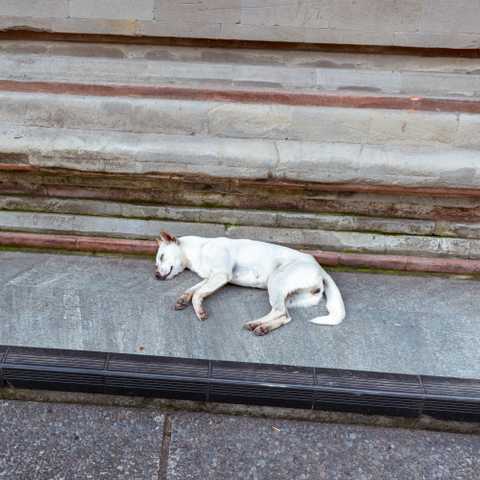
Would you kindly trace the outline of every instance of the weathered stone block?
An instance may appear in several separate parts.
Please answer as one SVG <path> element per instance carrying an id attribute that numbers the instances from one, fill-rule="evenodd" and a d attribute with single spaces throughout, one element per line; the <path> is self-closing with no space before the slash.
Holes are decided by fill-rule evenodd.
<path id="1" fill-rule="evenodd" d="M 3 0 L 0 3 L 0 16 L 24 17 L 24 16 L 45 18 L 52 17 L 58 17 L 63 18 L 68 16 L 67 0 Z"/>
<path id="2" fill-rule="evenodd" d="M 217 104 L 211 108 L 208 113 L 208 126 L 209 134 L 218 136 L 260 138 L 282 138 L 289 137 L 292 125 L 291 114 L 291 109 L 279 106 L 225 103 L 227 104 Z"/>
<path id="3" fill-rule="evenodd" d="M 422 2 L 415 0 L 335 0 L 330 2 L 330 13 L 328 25 L 330 29 L 339 29 L 352 30 L 359 33 L 363 31 L 370 32 L 380 31 L 385 33 L 397 31 L 407 32 L 418 30 L 419 21 L 422 13 Z"/>
<path id="4" fill-rule="evenodd" d="M 157 0 L 155 8 L 155 20 L 163 23 L 168 22 L 178 22 L 179 19 L 184 22 L 203 23 L 235 23 L 240 22 L 241 14 L 241 0 L 200 0 L 193 2 L 180 2 L 176 0 Z"/>
<path id="5" fill-rule="evenodd" d="M 458 146 L 467 147 L 471 147 L 480 148 L 480 115 L 461 114 L 459 118 L 459 123 L 458 130 L 456 133 L 456 137 L 455 142 Z M 480 150 L 479 152 L 479 159 L 480 157 Z"/>
<path id="6" fill-rule="evenodd" d="M 221 23 L 215 22 L 189 22 L 182 19 L 178 19 L 175 21 L 144 21 L 138 22 L 137 21 L 135 35 L 158 36 L 167 36 L 193 38 L 219 38 L 221 31 Z"/>
<path id="7" fill-rule="evenodd" d="M 457 116 L 453 113 L 445 113 L 391 110 L 372 110 L 370 113 L 371 122 L 368 137 L 368 143 L 375 144 L 407 144 L 414 145 L 445 144 L 450 145 L 454 143 L 455 136 L 457 128 Z"/>
<path id="8" fill-rule="evenodd" d="M 78 18 L 109 19 L 124 19 L 149 20 L 153 20 L 153 14 L 154 0 L 69 0 L 69 16 Z"/>
<path id="9" fill-rule="evenodd" d="M 456 0 L 453 2 L 450 0 L 423 0 L 423 11 L 419 29 L 424 32 L 433 32 L 448 33 L 452 32 L 459 33 L 467 33 L 478 32 L 480 27 L 480 5 L 478 1 L 466 0 Z"/>
<path id="10" fill-rule="evenodd" d="M 291 26 L 298 27 L 327 28 L 329 23 L 330 3 L 328 0 L 317 0 L 306 2 L 299 0 L 293 0 L 289 2 L 273 2 L 271 3 L 260 0 L 242 0 L 241 23 L 245 25 L 274 26 Z"/>

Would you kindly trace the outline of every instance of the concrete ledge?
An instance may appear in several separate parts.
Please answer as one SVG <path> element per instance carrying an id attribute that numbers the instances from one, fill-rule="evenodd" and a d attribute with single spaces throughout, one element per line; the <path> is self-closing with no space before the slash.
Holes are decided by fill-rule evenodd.
<path id="1" fill-rule="evenodd" d="M 70 235 L 48 234 L 0 231 L 0 246 L 6 247 L 56 250 L 54 249 L 78 252 L 128 254 L 153 256 L 157 247 L 155 241 L 149 240 L 127 239 Z M 453 258 L 440 258 L 396 255 L 364 254 L 317 251 L 308 250 L 322 264 L 329 266 L 342 266 L 360 268 L 369 268 L 418 272 L 445 273 L 467 275 L 480 273 L 480 260 Z"/>
<path id="2" fill-rule="evenodd" d="M 132 8 L 133 2 L 129 2 L 125 8 L 118 9 L 114 2 L 101 4 L 101 8 L 92 2 L 83 3 L 75 1 L 58 0 L 54 9 L 50 3 L 43 8 L 34 10 L 35 15 L 26 15 L 24 2 L 8 2 L 2 6 L 0 29 L 7 30 L 19 29 L 46 32 L 164 37 L 200 38 L 288 42 L 375 45 L 390 45 L 476 49 L 479 44 L 479 30 L 476 20 L 476 7 L 470 1 L 462 0 L 456 10 L 448 4 L 438 7 L 429 0 L 401 4 L 389 3 L 387 9 L 382 1 L 361 1 L 355 4 L 343 1 L 327 1 L 320 4 L 304 4 L 296 0 L 289 1 L 275 7 L 257 1 L 246 5 L 236 2 L 228 2 L 220 7 L 213 0 L 196 5 L 161 4 L 154 6 L 151 0 L 138 1 L 140 11 Z"/>
<path id="3" fill-rule="evenodd" d="M 369 108 L 376 108 L 398 110 L 437 112 L 449 112 L 480 113 L 480 102 L 474 99 L 421 97 L 387 95 L 331 91 L 321 92 L 269 89 L 265 88 L 254 89 L 215 88 L 209 85 L 202 87 L 197 87 L 162 85 L 93 84 L 49 81 L 30 81 L 0 80 L 0 91 L 7 92 L 35 93 L 79 95 L 88 95 L 102 97 L 131 97 L 201 101 L 286 105 L 296 106 L 354 108 L 360 109 Z"/>
<path id="4" fill-rule="evenodd" d="M 202 91 L 203 100 L 183 100 L 144 98 L 91 96 L 94 92 L 85 92 L 85 96 L 74 95 L 8 92 L 0 92 L 0 117 L 4 124 L 83 130 L 106 130 L 145 134 L 149 133 L 208 136 L 222 138 L 245 138 L 274 140 L 281 141 L 285 139 L 321 143 L 347 143 L 381 145 L 449 146 L 464 148 L 480 147 L 480 141 L 476 132 L 480 122 L 475 115 L 444 112 L 434 112 L 371 108 L 349 108 L 337 97 L 342 108 L 335 107 L 335 102 L 325 107 L 313 106 L 266 104 L 260 102 L 254 105 L 242 102 L 216 101 L 208 96 L 206 91 Z M 433 106 L 437 111 L 442 105 Z M 476 105 L 480 113 L 480 101 Z"/>
<path id="5" fill-rule="evenodd" d="M 148 205 L 81 199 L 48 198 L 36 196 L 32 198 L 19 196 L 0 196 L 0 211 L 79 215 L 88 215 L 102 217 L 118 217 L 124 219 L 161 220 L 163 221 L 194 222 L 235 226 L 243 225 L 269 227 L 302 228 L 350 231 L 371 231 L 387 233 L 400 233 L 414 235 L 433 235 L 442 233 L 447 236 L 462 236 L 466 238 L 480 238 L 480 227 L 475 223 L 438 222 L 430 220 L 394 219 L 387 218 L 349 215 L 319 214 L 285 211 L 258 210 L 168 206 L 158 205 Z"/>
<path id="6" fill-rule="evenodd" d="M 291 93 L 335 93 L 354 96 L 397 96 L 435 98 L 445 98 L 458 101 L 457 106 L 476 99 L 480 90 L 479 59 L 416 58 L 408 56 L 346 54 L 275 50 L 245 50 L 148 46 L 79 44 L 36 42 L 4 42 L 0 41 L 0 78 L 3 82 L 50 83 L 52 88 L 87 89 L 98 92 L 109 88 L 118 94 L 128 91 L 132 94 L 152 95 L 181 93 L 178 87 L 227 91 L 232 97 L 238 89 L 247 97 L 249 91 Z M 418 99 L 411 106 L 429 105 L 424 100 Z M 409 100 L 403 99 L 405 106 Z"/>
<path id="7" fill-rule="evenodd" d="M 79 215 L 87 215 L 101 217 L 116 217 L 124 219 L 219 224 L 231 227 L 238 226 L 308 229 L 319 229 L 337 231 L 347 231 L 453 237 L 480 239 L 480 224 L 476 222 L 459 222 L 430 219 L 390 218 L 375 216 L 322 213 L 310 213 L 276 210 L 188 207 L 136 204 L 122 202 L 100 201 L 88 199 L 76 199 L 52 198 L 36 196 L 32 198 L 24 196 L 0 196 L 0 211 Z"/>
<path id="8" fill-rule="evenodd" d="M 480 185 L 480 151 L 476 150 L 432 147 L 404 147 L 351 144 L 335 144 L 247 139 L 231 139 L 191 136 L 140 134 L 106 131 L 86 131 L 0 125 L 0 163 L 38 168 L 60 168 L 77 171 L 140 174 L 195 174 L 216 177 L 247 179 L 269 179 L 316 182 L 330 184 L 346 183 L 406 187 L 424 187 L 470 189 L 477 190 Z"/>
<path id="9" fill-rule="evenodd" d="M 341 231 L 341 227 L 334 230 L 305 228 L 291 228 L 256 226 L 238 226 L 215 223 L 200 223 L 196 222 L 145 220 L 126 218 L 115 218 L 79 215 L 0 211 L 0 230 L 13 230 L 26 232 L 95 235 L 113 237 L 141 239 L 156 239 L 161 230 L 169 230 L 178 236 L 187 235 L 195 235 L 211 237 L 247 238 L 299 247 L 328 249 L 340 251 L 414 255 L 420 251 L 426 256 L 480 258 L 480 240 L 471 239 L 399 234 L 390 235 L 373 232 Z"/>

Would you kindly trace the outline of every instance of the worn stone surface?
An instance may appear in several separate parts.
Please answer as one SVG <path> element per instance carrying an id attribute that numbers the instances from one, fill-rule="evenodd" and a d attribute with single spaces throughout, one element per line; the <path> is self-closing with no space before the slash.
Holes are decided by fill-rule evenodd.
<path id="1" fill-rule="evenodd" d="M 214 38 L 300 42 L 398 45 L 455 48 L 472 48 L 479 39 L 479 31 L 476 6 L 467 0 L 461 0 L 454 8 L 448 0 L 437 2 L 430 0 L 411 0 L 400 2 L 393 0 L 362 0 L 355 2 L 348 0 L 318 0 L 307 2 L 300 0 L 290 0 L 277 4 L 254 0 L 206 0 L 194 3 L 183 4 L 173 1 L 142 0 L 138 8 L 133 9 L 133 1 L 122 0 L 119 7 L 118 0 L 105 0 L 95 3 L 88 1 L 83 9 L 79 0 L 55 0 L 62 12 L 52 11 L 48 1 L 46 6 L 37 5 L 32 16 L 9 1 L 0 5 L 0 15 L 10 16 L 8 26 L 29 26 L 38 28 L 47 21 L 56 20 L 49 25 L 57 31 L 104 33 L 143 34 L 158 36 L 172 35 L 202 38 L 207 31 Z M 126 23 L 121 27 L 114 20 L 126 18 L 137 23 L 133 26 Z M 88 16 L 89 24 L 78 22 Z"/>
<path id="2" fill-rule="evenodd" d="M 3 155 L 2 160 L 8 164 L 0 170 L 0 179 L 3 194 L 53 198 L 90 199 L 157 205 L 171 205 L 206 208 L 267 209 L 275 212 L 288 211 L 342 215 L 377 216 L 387 218 L 402 218 L 464 222 L 480 222 L 480 198 L 476 196 L 466 196 L 459 192 L 440 192 L 436 195 L 404 195 L 409 192 L 400 188 L 398 192 L 388 187 L 369 187 L 365 192 L 365 185 L 351 185 L 341 191 L 337 191 L 334 185 L 314 185 L 309 182 L 283 183 L 280 190 L 276 181 L 200 177 L 190 174 L 180 177 L 169 175 L 152 176 L 138 175 L 118 175 L 106 172 L 85 172 L 67 169 L 63 171 L 39 168 L 23 170 L 28 163 L 28 154 L 19 152 Z M 230 224 L 227 217 L 225 223 Z M 84 210 L 78 213 L 88 213 Z"/>
<path id="3" fill-rule="evenodd" d="M 114 407 L 97 407 L 93 406 L 13 401 L 1 401 L 0 406 L 0 440 L 2 447 L 0 458 L 0 478 L 7 480 L 31 480 L 92 479 L 107 478 L 114 480 L 158 480 L 159 461 L 163 432 L 164 417 L 160 412 Z"/>
<path id="4" fill-rule="evenodd" d="M 407 255 L 438 256 L 450 256 L 468 258 L 480 258 L 480 241 L 475 234 L 475 228 L 460 228 L 459 232 L 465 231 L 475 238 L 456 238 L 419 235 L 415 230 L 400 234 L 396 231 L 389 235 L 389 222 L 385 220 L 386 232 L 380 234 L 381 224 L 363 222 L 365 231 L 357 231 L 355 221 L 343 230 L 341 220 L 336 222 L 334 218 L 319 225 L 302 228 L 288 223 L 288 217 L 283 219 L 283 226 L 235 225 L 235 215 L 230 218 L 226 215 L 217 219 L 210 218 L 210 222 L 197 222 L 126 218 L 99 216 L 7 211 L 0 211 L 0 230 L 42 233 L 52 233 L 94 235 L 113 237 L 148 239 L 156 239 L 161 230 L 172 230 L 176 235 L 223 236 L 234 238 L 248 238 L 306 248 L 312 248 L 352 252 L 362 252 Z M 441 225 L 432 233 L 441 234 L 452 235 L 448 225 Z"/>
<path id="5" fill-rule="evenodd" d="M 28 12 L 29 17 L 56 17 L 63 18 L 68 16 L 68 4 L 66 0 L 3 0 L 0 6 L 0 16 L 23 17 Z"/>
<path id="6" fill-rule="evenodd" d="M 275 479 L 307 479 L 330 480 L 337 479 L 388 480 L 469 480 L 476 477 L 480 468 L 480 462 L 477 452 L 480 447 L 480 438 L 476 436 L 396 429 L 312 423 L 198 414 L 180 414 L 173 419 L 167 478 L 187 480 L 205 477 L 213 479 L 233 478 L 266 480 Z"/>
<path id="7" fill-rule="evenodd" d="M 478 121 L 475 115 L 465 116 L 467 125 L 463 126 L 463 117 L 453 113 L 415 112 L 393 110 L 246 104 L 222 102 L 169 100 L 110 97 L 85 97 L 72 95 L 13 93 L 0 93 L 0 115 L 4 123 L 42 127 L 96 130 L 108 130 L 144 133 L 191 135 L 206 135 L 231 138 L 257 138 L 277 140 L 293 140 L 332 143 L 340 142 L 344 143 L 432 145 L 450 145 L 457 144 L 466 148 L 478 145 L 478 138 L 474 134 Z M 457 136 L 457 127 L 461 129 Z"/>
<path id="8" fill-rule="evenodd" d="M 116 44 L 115 46 L 42 42 L 0 41 L 0 78 L 26 80 L 44 80 L 70 82 L 150 85 L 169 84 L 232 88 L 297 88 L 368 94 L 376 93 L 433 96 L 451 96 L 476 97 L 480 91 L 480 60 L 450 57 L 419 57 L 392 55 L 370 55 L 278 50 L 246 50 L 128 45 Z M 126 20 L 115 20 L 115 28 L 122 24 L 135 25 Z M 87 29 L 92 19 L 75 20 L 84 23 Z M 207 34 L 213 24 L 203 24 Z M 5 17 L 0 17 L 0 28 L 5 21 Z M 170 22 L 170 29 L 174 30 L 176 26 Z"/>
<path id="9" fill-rule="evenodd" d="M 456 151 L 450 148 L 380 145 L 342 144 L 323 144 L 320 149 L 318 143 L 277 141 L 276 144 L 278 148 L 280 161 L 275 171 L 277 177 L 292 180 L 335 182 L 357 182 L 409 186 L 445 186 L 449 185 L 476 186 L 480 185 L 480 171 L 478 167 L 479 151 L 466 149 Z M 460 168 L 459 158 L 463 164 Z"/>
<path id="10" fill-rule="evenodd" d="M 31 166 L 63 168 L 79 171 L 146 174 L 150 173 L 201 174 L 216 177 L 262 179 L 271 178 L 310 182 L 372 184 L 417 187 L 477 188 L 480 184 L 479 151 L 472 149 L 457 149 L 452 147 L 426 146 L 365 145 L 358 143 L 319 143 L 299 141 L 277 141 L 265 139 L 247 139 L 184 135 L 137 134 L 125 132 L 84 130 L 20 126 L 0 123 L 0 153 L 28 156 Z"/>
<path id="11" fill-rule="evenodd" d="M 277 157 L 277 151 L 273 142 L 253 139 L 225 139 L 194 136 L 135 134 L 120 132 L 97 131 L 56 129 L 48 129 L 32 127 L 16 127 L 3 125 L 0 129 L 0 150 L 16 153 L 28 153 L 30 165 L 63 168 L 79 171 L 146 174 L 151 173 L 168 173 L 177 174 L 186 173 L 238 178 L 268 178 Z"/>
<path id="12" fill-rule="evenodd" d="M 479 136 L 480 128 L 480 115 L 472 115 L 462 114 L 460 118 L 462 119 L 459 123 L 458 130 L 455 141 L 457 145 L 462 146 L 470 145 L 476 148 L 480 148 L 480 140 Z"/>
<path id="13" fill-rule="evenodd" d="M 318 327 L 305 321 L 325 311 L 322 303 L 319 307 L 291 310 L 293 321 L 270 335 L 260 338 L 241 328 L 244 323 L 268 313 L 269 307 L 266 291 L 228 286 L 209 298 L 205 304 L 210 316 L 206 322 L 198 322 L 191 308 L 178 312 L 173 309 L 177 296 L 197 281 L 195 275 L 186 272 L 169 282 L 159 282 L 153 277 L 154 260 L 125 258 L 2 252 L 0 256 L 0 344 L 95 350 L 269 363 L 478 378 L 480 374 L 480 336 L 478 318 L 480 304 L 477 281 L 443 277 L 333 272 L 345 299 L 347 314 L 345 321 L 338 327 Z"/>
<path id="14" fill-rule="evenodd" d="M 348 231 L 369 231 L 418 235 L 458 236 L 464 238 L 480 238 L 480 224 L 474 223 L 456 222 L 389 218 L 349 215 L 317 214 L 287 211 L 255 210 L 217 208 L 183 207 L 156 205 L 149 205 L 81 199 L 72 199 L 0 195 L 0 210 L 13 211 L 81 215 L 167 221 L 213 223 L 234 226 L 254 226 L 317 229 Z"/>
<path id="15" fill-rule="evenodd" d="M 120 19 L 143 20 L 153 20 L 153 14 L 154 0 L 114 0 L 114 3 L 110 0 L 68 0 L 69 17 L 80 18 L 103 19 Z"/>

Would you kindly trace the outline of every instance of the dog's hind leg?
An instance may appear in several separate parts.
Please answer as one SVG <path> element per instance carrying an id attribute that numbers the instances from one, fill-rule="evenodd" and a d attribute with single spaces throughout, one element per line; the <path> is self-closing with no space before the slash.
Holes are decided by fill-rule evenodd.
<path id="1" fill-rule="evenodd" d="M 185 291 L 177 300 L 175 306 L 175 310 L 181 310 L 186 308 L 192 300 L 193 294 L 207 282 L 207 280 L 205 279 L 190 288 Z"/>
<path id="2" fill-rule="evenodd" d="M 247 322 L 244 326 L 247 330 L 251 331 L 257 335 L 264 335 L 274 330 L 287 323 L 291 320 L 287 313 L 279 311 L 272 309 L 270 313 L 263 317 L 253 321 Z"/>
<path id="3" fill-rule="evenodd" d="M 317 265 L 313 262 L 297 262 L 285 265 L 275 270 L 270 276 L 268 280 L 268 289 L 269 299 L 272 309 L 270 313 L 264 317 L 247 323 L 245 327 L 257 335 L 264 335 L 290 322 L 291 319 L 286 306 L 293 306 L 318 303 L 321 297 L 322 289 L 322 282 Z"/>
<path id="4" fill-rule="evenodd" d="M 255 335 L 262 336 L 290 322 L 291 320 L 287 313 L 283 313 L 272 310 L 268 315 L 257 320 L 249 322 L 245 324 L 245 328 L 253 332 Z"/>
<path id="5" fill-rule="evenodd" d="M 245 324 L 245 328 L 257 335 L 264 335 L 292 321 L 287 310 L 287 299 L 292 289 L 284 283 L 289 274 L 289 268 L 284 267 L 272 272 L 268 281 L 268 289 L 269 299 L 272 309 L 269 314 L 263 317 Z"/>

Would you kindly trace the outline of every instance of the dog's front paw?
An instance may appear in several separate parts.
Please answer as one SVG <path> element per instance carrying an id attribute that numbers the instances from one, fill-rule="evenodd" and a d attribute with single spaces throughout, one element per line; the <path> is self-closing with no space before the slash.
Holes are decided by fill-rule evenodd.
<path id="1" fill-rule="evenodd" d="M 258 326 L 259 325 L 258 321 L 251 321 L 246 323 L 242 326 L 247 330 L 253 332 Z"/>
<path id="2" fill-rule="evenodd" d="M 181 297 L 176 301 L 175 306 L 175 310 L 182 310 L 188 307 L 189 303 L 190 302 L 186 301 L 183 297 Z"/>
<path id="3" fill-rule="evenodd" d="M 192 297 L 193 296 L 186 293 L 185 293 L 178 298 L 175 305 L 175 310 L 182 310 L 188 307 L 188 306 L 191 301 Z"/>
<path id="4" fill-rule="evenodd" d="M 267 325 L 263 324 L 258 325 L 253 331 L 254 334 L 258 336 L 263 336 L 269 333 L 270 332 L 270 328 Z"/>
<path id="5" fill-rule="evenodd" d="M 199 309 L 195 310 L 196 315 L 199 320 L 203 321 L 207 319 L 208 319 L 208 314 L 205 309 L 201 308 L 203 309 Z"/>

